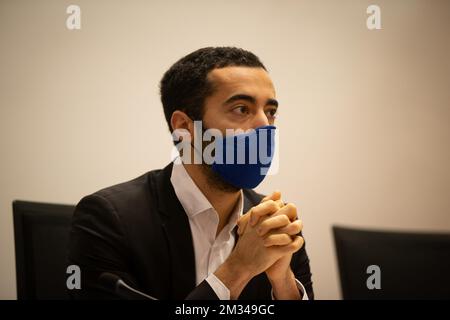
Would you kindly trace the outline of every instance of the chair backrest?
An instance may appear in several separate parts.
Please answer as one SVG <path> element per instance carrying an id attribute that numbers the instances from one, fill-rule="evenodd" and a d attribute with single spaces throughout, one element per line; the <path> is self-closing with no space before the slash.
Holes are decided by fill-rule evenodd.
<path id="1" fill-rule="evenodd" d="M 334 226 L 333 231 L 335 243 L 343 297 L 345 299 L 450 299 L 450 234 L 440 233 L 415 233 L 363 230 Z M 379 270 L 381 289 L 373 288 L 376 281 L 374 277 Z M 372 265 L 379 267 L 378 271 L 374 269 L 366 269 Z"/>
<path id="2" fill-rule="evenodd" d="M 66 284 L 67 251 L 70 227 L 73 212 L 75 207 L 71 205 L 66 205 L 20 201 L 13 201 L 13 208 L 16 263 L 17 291 L 18 299 L 68 299 Z"/>

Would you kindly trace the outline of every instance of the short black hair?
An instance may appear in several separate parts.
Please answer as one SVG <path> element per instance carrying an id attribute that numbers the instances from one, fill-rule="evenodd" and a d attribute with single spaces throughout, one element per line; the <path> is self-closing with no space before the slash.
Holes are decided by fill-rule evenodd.
<path id="1" fill-rule="evenodd" d="M 172 65 L 168 71 L 166 71 L 160 83 L 160 90 L 161 100 L 164 110 L 165 117 L 169 126 L 170 131 L 172 131 L 170 120 L 173 112 L 177 110 L 184 111 L 192 120 L 201 120 L 203 116 L 203 108 L 205 99 L 213 93 L 214 89 L 213 85 L 207 80 L 208 73 L 214 69 L 232 66 L 240 66 L 261 68 L 267 70 L 258 57 L 254 54 L 241 48 L 231 47 L 206 47 L 197 50 L 185 56 Z"/>

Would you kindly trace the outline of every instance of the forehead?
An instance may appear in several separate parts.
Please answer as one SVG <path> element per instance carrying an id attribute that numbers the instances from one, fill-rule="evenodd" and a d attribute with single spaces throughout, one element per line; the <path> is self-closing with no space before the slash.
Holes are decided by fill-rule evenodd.
<path id="1" fill-rule="evenodd" d="M 216 93 L 230 94 L 236 92 L 247 93 L 256 96 L 261 94 L 275 96 L 275 90 L 272 82 L 267 72 L 262 68 L 235 66 L 217 69 L 213 69 L 208 75 L 208 80 L 212 82 L 215 88 Z"/>

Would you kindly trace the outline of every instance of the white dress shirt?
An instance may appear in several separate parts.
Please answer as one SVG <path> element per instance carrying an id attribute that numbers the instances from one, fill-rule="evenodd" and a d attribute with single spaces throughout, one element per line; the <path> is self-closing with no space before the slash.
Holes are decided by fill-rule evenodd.
<path id="1" fill-rule="evenodd" d="M 207 281 L 218 297 L 222 300 L 230 300 L 230 290 L 213 274 L 221 264 L 223 264 L 231 253 L 234 247 L 236 239 L 233 230 L 237 225 L 237 220 L 243 213 L 243 195 L 242 190 L 237 204 L 230 216 L 228 223 L 224 227 L 216 238 L 216 234 L 219 222 L 219 217 L 216 211 L 208 200 L 193 181 L 182 164 L 177 164 L 178 161 L 174 161 L 171 177 L 171 182 L 174 188 L 176 195 L 189 218 L 189 222 L 192 235 L 195 258 L 196 280 L 196 285 L 200 284 L 203 280 Z M 302 284 L 297 279 L 297 286 L 303 296 L 303 301 L 308 299 L 306 292 Z"/>

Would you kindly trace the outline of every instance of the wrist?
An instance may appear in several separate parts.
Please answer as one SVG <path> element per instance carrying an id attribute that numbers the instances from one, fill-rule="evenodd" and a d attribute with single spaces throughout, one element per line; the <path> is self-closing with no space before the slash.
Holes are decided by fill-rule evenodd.
<path id="1" fill-rule="evenodd" d="M 298 290 L 296 281 L 295 276 L 290 268 L 282 277 L 278 277 L 275 279 L 269 279 L 272 287 L 274 297 L 278 300 L 301 300 L 302 296 Z"/>
<path id="2" fill-rule="evenodd" d="M 296 280 L 295 279 L 295 276 L 290 267 L 289 267 L 284 271 L 286 272 L 277 273 L 279 274 L 273 275 L 274 274 L 267 275 L 270 283 L 271 283 L 273 287 L 274 284 L 282 284 L 288 282 L 292 279 Z"/>
<path id="3" fill-rule="evenodd" d="M 226 267 L 230 272 L 230 273 L 234 275 L 235 279 L 243 282 L 247 282 L 248 283 L 254 276 L 249 267 L 245 265 L 243 265 L 241 261 L 236 257 L 232 254 L 224 263 Z"/>
<path id="4" fill-rule="evenodd" d="M 230 299 L 232 300 L 237 299 L 242 291 L 248 283 L 253 277 L 251 273 L 248 269 L 243 266 L 231 256 L 216 270 L 215 274 L 229 290 L 230 292 Z"/>

